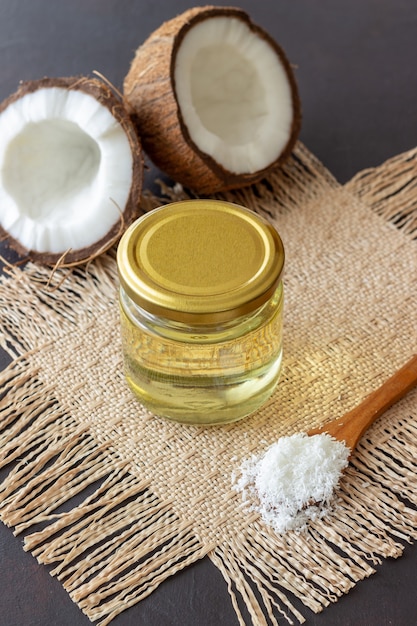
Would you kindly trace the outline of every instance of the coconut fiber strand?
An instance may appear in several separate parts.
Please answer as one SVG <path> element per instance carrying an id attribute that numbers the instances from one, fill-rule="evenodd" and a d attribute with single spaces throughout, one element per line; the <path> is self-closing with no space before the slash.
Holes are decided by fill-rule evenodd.
<path id="1" fill-rule="evenodd" d="M 231 483 L 243 460 L 266 449 L 281 436 L 303 431 L 346 413 L 417 352 L 417 149 L 399 156 L 377 168 L 364 171 L 343 186 L 299 143 L 286 165 L 260 184 L 221 197 L 249 207 L 270 220 L 281 234 L 286 249 L 284 363 L 280 384 L 270 401 L 254 415 L 233 425 L 206 428 L 180 425 L 154 416 L 141 407 L 124 382 L 118 320 L 117 276 L 114 250 L 82 268 L 52 271 L 31 264 L 7 269 L 0 288 L 2 345 L 14 359 L 2 375 L 3 407 L 1 418 L 0 463 L 11 469 L 0 488 L 0 514 L 2 521 L 24 537 L 24 547 L 49 567 L 84 613 L 103 626 L 128 607 L 152 593 L 165 578 L 207 555 L 224 577 L 241 624 L 245 604 L 253 624 L 302 623 L 308 608 L 317 613 L 374 571 L 383 558 L 400 556 L 406 543 L 417 538 L 417 394 L 415 390 L 378 420 L 363 438 L 341 483 L 336 512 L 310 526 L 307 533 L 278 535 L 244 505 Z M 164 202 L 185 197 L 180 186 L 163 189 Z M 162 201 L 148 195 L 145 211 Z"/>

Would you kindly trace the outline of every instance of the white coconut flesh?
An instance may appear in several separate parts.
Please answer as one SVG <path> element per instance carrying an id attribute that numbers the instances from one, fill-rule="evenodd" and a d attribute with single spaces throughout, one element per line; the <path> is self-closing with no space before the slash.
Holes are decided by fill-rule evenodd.
<path id="1" fill-rule="evenodd" d="M 176 96 L 183 120 L 195 145 L 227 170 L 237 174 L 256 172 L 268 166 L 280 156 L 290 137 L 294 113 L 291 88 L 286 71 L 276 51 L 262 38 L 255 33 L 241 20 L 230 17 L 213 17 L 200 22 L 186 33 L 176 55 L 174 73 Z"/>
<path id="2" fill-rule="evenodd" d="M 117 222 L 127 202 L 132 182 L 132 153 L 125 131 L 107 108 L 87 93 L 58 87 L 48 87 L 26 94 L 7 107 L 0 116 L 0 214 L 1 226 L 26 249 L 42 253 L 63 253 L 70 249 L 88 248 L 106 235 Z"/>

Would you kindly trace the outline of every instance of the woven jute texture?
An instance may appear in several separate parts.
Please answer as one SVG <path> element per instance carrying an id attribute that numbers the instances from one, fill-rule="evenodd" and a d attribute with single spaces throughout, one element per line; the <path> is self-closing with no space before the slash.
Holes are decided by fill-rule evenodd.
<path id="1" fill-rule="evenodd" d="M 42 563 L 49 564 L 70 595 L 91 620 L 107 625 L 118 613 L 150 594 L 165 578 L 207 555 L 222 573 L 241 625 L 245 605 L 254 624 L 302 623 L 308 608 L 317 613 L 374 571 L 384 557 L 397 557 L 417 536 L 417 395 L 414 391 L 379 419 L 363 438 L 339 487 L 337 508 L 330 516 L 311 525 L 306 533 L 277 535 L 246 507 L 231 483 L 243 460 L 261 452 L 281 436 L 308 429 L 350 410 L 417 352 L 417 149 L 399 156 L 341 186 L 300 143 L 286 165 L 257 186 L 221 196 L 251 208 L 271 221 L 282 236 L 286 251 L 283 373 L 275 394 L 261 411 L 233 425 L 206 428 L 180 425 L 156 417 L 144 410 L 125 384 L 122 368 L 117 297 L 117 276 L 114 251 L 79 269 L 51 271 L 31 264 L 7 269 L 0 288 L 2 345 L 14 358 L 0 379 L 3 396 L 0 447 L 0 463 L 12 468 L 0 488 L 0 514 L 2 521 L 24 535 L 24 546 Z M 185 197 L 181 187 L 162 188 L 163 202 Z M 143 210 L 150 210 L 162 201 L 148 194 Z"/>

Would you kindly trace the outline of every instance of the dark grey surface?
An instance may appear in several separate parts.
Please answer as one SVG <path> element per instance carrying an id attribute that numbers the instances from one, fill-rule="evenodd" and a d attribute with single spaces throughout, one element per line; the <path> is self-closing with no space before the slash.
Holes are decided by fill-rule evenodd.
<path id="1" fill-rule="evenodd" d="M 242 1 L 238 4 L 276 38 L 294 65 L 303 107 L 302 140 L 342 183 L 347 181 L 359 170 L 377 165 L 388 158 L 417 145 L 417 5 L 415 0 L 353 0 L 349 3 L 312 0 L 285 0 Z M 19 81 L 49 76 L 85 74 L 98 70 L 120 88 L 136 48 L 161 22 L 191 6 L 193 2 L 160 0 L 0 0 L 0 100 L 15 90 Z M 59 583 L 22 548 L 22 541 L 0 523 L 0 626 L 86 626 L 90 622 L 71 601 Z M 237 621 L 222 577 L 207 559 L 168 580 L 147 599 L 114 620 L 114 626 L 237 626 Z M 417 595 L 415 590 L 417 546 L 407 546 L 402 559 L 386 561 L 371 578 L 359 584 L 346 596 L 317 616 L 305 611 L 309 626 L 414 626 L 417 622 Z M 150 185 L 155 172 L 152 168 L 146 179 Z M 0 365 L 4 366 L 8 360 L 2 353 Z"/>

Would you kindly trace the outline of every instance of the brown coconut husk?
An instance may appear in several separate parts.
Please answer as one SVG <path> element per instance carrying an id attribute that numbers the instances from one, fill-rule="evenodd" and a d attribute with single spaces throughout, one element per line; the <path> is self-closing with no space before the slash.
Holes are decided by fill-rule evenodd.
<path id="1" fill-rule="evenodd" d="M 259 181 L 272 169 L 276 167 L 289 156 L 298 136 L 301 124 L 301 108 L 298 90 L 291 66 L 282 48 L 260 27 L 253 23 L 247 13 L 237 8 L 207 6 L 189 9 L 175 18 L 162 24 L 138 49 L 124 82 L 124 95 L 134 112 L 133 117 L 137 126 L 144 149 L 157 167 L 178 182 L 200 194 L 209 194 L 249 185 Z M 216 16 L 235 18 L 241 20 L 257 35 L 268 43 L 275 51 L 285 69 L 292 93 L 293 115 L 292 127 L 286 146 L 276 160 L 263 169 L 252 173 L 238 174 L 227 171 L 209 155 L 201 151 L 191 139 L 177 102 L 174 75 L 174 69 L 177 52 L 185 36 L 197 23 Z"/>
<path id="2" fill-rule="evenodd" d="M 140 205 L 143 181 L 143 172 L 144 164 L 142 147 L 134 125 L 124 105 L 123 99 L 106 83 L 99 79 L 81 76 L 75 77 L 47 77 L 37 80 L 21 82 L 16 92 L 12 94 L 0 104 L 0 114 L 9 106 L 24 96 L 40 89 L 56 87 L 71 90 L 81 91 L 91 96 L 108 109 L 125 132 L 131 149 L 133 162 L 133 170 L 132 183 L 126 207 L 119 207 L 120 213 L 120 218 L 107 233 L 91 246 L 78 249 L 70 249 L 61 253 L 40 252 L 26 249 L 23 245 L 0 226 L 0 240 L 5 240 L 10 247 L 20 255 L 38 263 L 51 266 L 70 267 L 89 262 L 93 259 L 107 250 L 116 243 L 126 228 L 140 213 Z"/>

